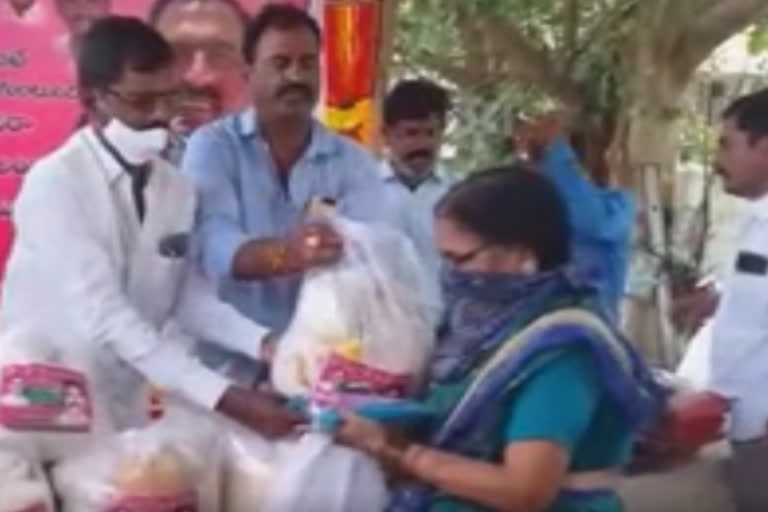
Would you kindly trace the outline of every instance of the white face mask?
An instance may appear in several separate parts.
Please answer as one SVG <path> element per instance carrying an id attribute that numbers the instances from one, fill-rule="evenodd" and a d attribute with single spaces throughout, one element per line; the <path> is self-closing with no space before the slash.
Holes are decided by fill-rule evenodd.
<path id="1" fill-rule="evenodd" d="M 128 163 L 138 165 L 146 163 L 163 151 L 169 145 L 169 130 L 161 127 L 141 130 L 134 129 L 114 117 L 103 130 L 104 136 Z"/>

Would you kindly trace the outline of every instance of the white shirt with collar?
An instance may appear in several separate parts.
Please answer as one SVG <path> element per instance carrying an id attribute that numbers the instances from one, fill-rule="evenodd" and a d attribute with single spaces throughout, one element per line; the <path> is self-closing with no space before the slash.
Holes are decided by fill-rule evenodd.
<path id="1" fill-rule="evenodd" d="M 768 420 L 768 194 L 753 203 L 751 212 L 745 222 L 737 242 L 737 253 L 723 283 L 723 293 L 720 305 L 714 319 L 711 361 L 711 387 L 734 401 L 729 436 L 734 441 L 745 441 L 765 436 Z"/>
<path id="2" fill-rule="evenodd" d="M 440 257 L 435 247 L 434 228 L 434 209 L 439 201 L 452 185 L 453 181 L 440 169 L 432 173 L 419 186 L 412 190 L 399 179 L 389 161 L 384 160 L 381 164 L 380 171 L 390 205 L 394 212 L 395 222 L 409 237 L 413 243 L 426 269 L 433 277 L 436 286 L 435 291 L 439 296 L 438 285 L 439 272 L 441 265 Z"/>
<path id="3" fill-rule="evenodd" d="M 16 325 L 31 326 L 55 341 L 59 347 L 78 353 L 92 369 L 92 380 L 107 397 L 117 427 L 131 426 L 143 417 L 149 383 L 204 408 L 214 409 L 230 382 L 203 366 L 191 354 L 195 339 L 205 339 L 255 359 L 260 355 L 260 342 L 267 330 L 248 320 L 217 298 L 213 287 L 201 276 L 186 248 L 176 255 L 159 249 L 172 234 L 188 242 L 193 229 L 196 204 L 194 189 L 177 169 L 163 160 L 155 160 L 145 192 L 146 218 L 140 223 L 131 192 L 131 178 L 102 146 L 89 126 L 76 132 L 63 146 L 37 162 L 28 174 L 14 208 L 16 238 L 7 267 L 2 296 L 3 329 L 13 329 Z"/>

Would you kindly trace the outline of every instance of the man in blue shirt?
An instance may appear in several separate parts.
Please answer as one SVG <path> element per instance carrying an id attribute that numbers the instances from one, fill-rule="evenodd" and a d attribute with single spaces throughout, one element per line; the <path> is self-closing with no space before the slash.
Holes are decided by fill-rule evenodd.
<path id="1" fill-rule="evenodd" d="M 425 80 L 403 80 L 395 85 L 385 99 L 383 108 L 384 128 L 383 134 L 386 143 L 387 159 L 382 165 L 382 177 L 393 211 L 417 250 L 427 271 L 433 275 L 436 285 L 441 260 L 435 249 L 433 231 L 433 208 L 451 185 L 451 181 L 439 167 L 438 159 L 447 117 L 450 107 L 450 101 L 447 91 L 435 83 Z"/>
<path id="2" fill-rule="evenodd" d="M 220 282 L 222 296 L 249 318 L 278 331 L 286 327 L 293 312 L 301 274 L 310 268 L 331 264 L 339 258 L 342 244 L 338 235 L 326 224 L 307 221 L 308 206 L 319 201 L 333 204 L 342 215 L 360 221 L 385 220 L 387 205 L 378 172 L 378 164 L 368 152 L 352 141 L 327 130 L 312 117 L 320 84 L 320 30 L 315 20 L 304 11 L 293 6 L 272 4 L 266 7 L 246 27 L 242 53 L 249 66 L 249 81 L 254 107 L 206 125 L 190 136 L 182 162 L 182 171 L 195 180 L 200 196 L 199 233 L 202 263 L 206 272 Z"/>
<path id="3" fill-rule="evenodd" d="M 617 317 L 625 290 L 631 237 L 636 215 L 636 207 L 633 196 L 619 189 L 599 187 L 590 180 L 570 145 L 560 124 L 553 114 L 523 130 L 521 143 L 537 166 L 555 185 L 565 200 L 568 207 L 573 237 L 573 260 L 585 275 L 595 282 L 607 311 Z"/>

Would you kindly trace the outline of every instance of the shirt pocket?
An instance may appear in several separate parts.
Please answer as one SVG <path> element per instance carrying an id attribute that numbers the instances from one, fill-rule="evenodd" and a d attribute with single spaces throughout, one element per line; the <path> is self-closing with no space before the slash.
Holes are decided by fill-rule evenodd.
<path id="1" fill-rule="evenodd" d="M 761 273 L 749 272 L 735 267 L 730 278 L 726 292 L 727 295 L 724 304 L 725 321 L 735 327 L 743 328 L 758 327 L 768 327 L 768 275 Z"/>

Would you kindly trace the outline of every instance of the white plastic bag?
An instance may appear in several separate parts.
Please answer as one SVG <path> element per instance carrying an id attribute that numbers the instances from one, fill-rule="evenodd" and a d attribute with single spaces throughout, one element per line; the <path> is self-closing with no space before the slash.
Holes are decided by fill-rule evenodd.
<path id="1" fill-rule="evenodd" d="M 225 425 L 228 440 L 225 455 L 223 474 L 223 500 L 225 512 L 260 512 L 266 504 L 266 499 L 270 489 L 275 482 L 276 474 L 275 469 L 277 457 L 277 450 L 275 444 L 263 438 L 254 432 L 226 420 Z"/>
<path id="2" fill-rule="evenodd" d="M 82 359 L 58 349 L 44 336 L 29 328 L 18 328 L 0 334 L 0 443 L 11 443 L 40 458 L 40 462 L 52 462 L 68 455 L 77 453 L 100 436 L 110 435 L 113 429 L 98 391 L 91 386 L 89 364 Z"/>
<path id="3" fill-rule="evenodd" d="M 420 377 L 432 348 L 438 306 L 431 303 L 429 278 L 409 240 L 396 230 L 382 225 L 367 225 L 336 219 L 332 223 L 345 242 L 342 260 L 332 267 L 315 270 L 307 275 L 301 289 L 294 318 L 280 341 L 272 365 L 273 384 L 278 391 L 288 395 L 306 395 L 317 385 L 327 368 L 330 356 L 334 354 L 357 364 L 351 373 L 366 373 L 368 368 L 392 377 L 394 388 L 400 386 L 403 378 L 413 384 Z M 393 394 L 398 395 L 401 390 L 395 389 Z"/>
<path id="4" fill-rule="evenodd" d="M 679 377 L 683 378 L 690 382 L 695 389 L 706 389 L 710 386 L 712 340 L 714 320 L 710 318 L 699 330 L 689 342 L 682 360 L 677 368 L 676 373 Z"/>
<path id="5" fill-rule="evenodd" d="M 222 444 L 218 437 L 212 420 L 201 415 L 175 413 L 144 429 L 124 432 L 116 436 L 108 442 L 77 457 L 65 460 L 55 466 L 52 471 L 53 485 L 61 501 L 62 512 L 100 512 L 116 510 L 188 510 L 198 512 L 221 512 L 221 464 Z"/>
<path id="6" fill-rule="evenodd" d="M 7 447 L 0 447 L 0 512 L 54 512 L 52 494 L 47 480 L 40 466 L 29 455 Z"/>
<path id="7" fill-rule="evenodd" d="M 383 473 L 375 462 L 363 453 L 333 444 L 331 439 L 323 434 L 311 433 L 303 435 L 298 441 L 286 441 L 278 443 L 278 461 L 275 477 L 262 512 L 382 512 L 387 505 L 388 494 Z"/>

